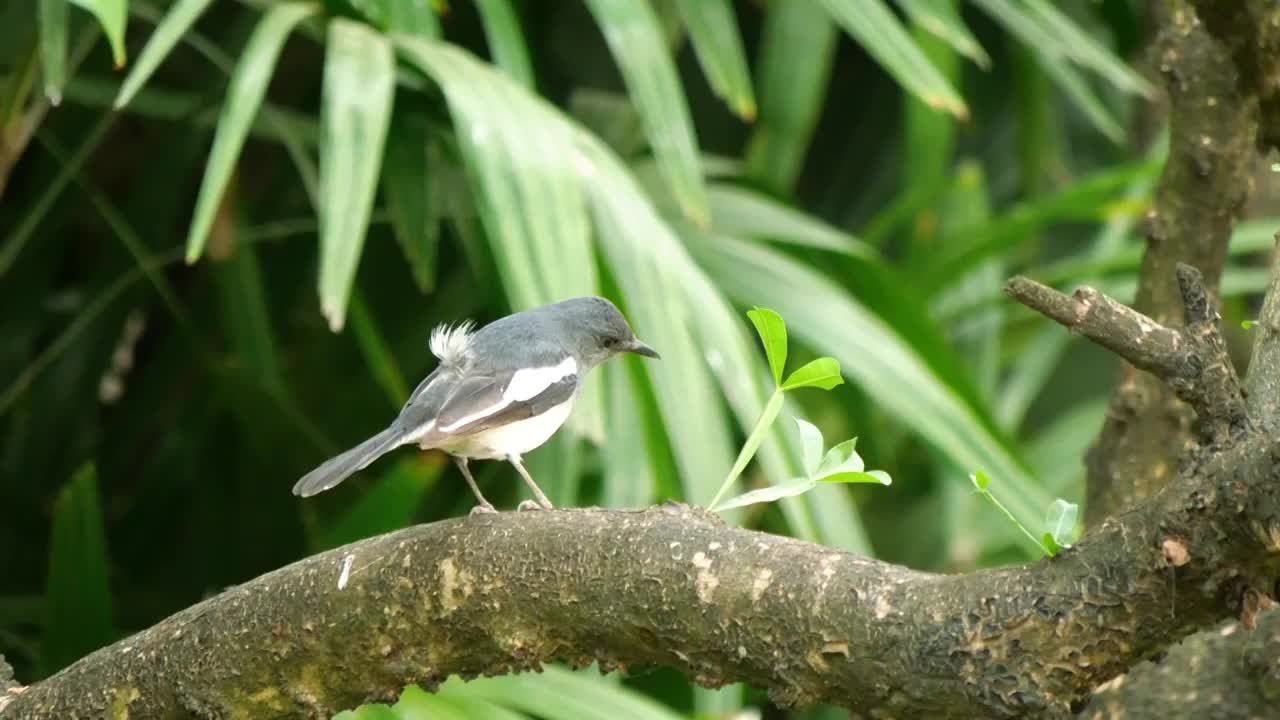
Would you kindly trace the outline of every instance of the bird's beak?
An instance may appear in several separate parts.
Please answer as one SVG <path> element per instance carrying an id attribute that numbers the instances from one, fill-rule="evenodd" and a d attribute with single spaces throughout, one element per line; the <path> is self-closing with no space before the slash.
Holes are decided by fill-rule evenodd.
<path id="1" fill-rule="evenodd" d="M 633 338 L 629 345 L 625 349 L 625 351 L 636 354 L 656 359 L 660 359 L 659 353 L 650 346 L 636 338 Z"/>

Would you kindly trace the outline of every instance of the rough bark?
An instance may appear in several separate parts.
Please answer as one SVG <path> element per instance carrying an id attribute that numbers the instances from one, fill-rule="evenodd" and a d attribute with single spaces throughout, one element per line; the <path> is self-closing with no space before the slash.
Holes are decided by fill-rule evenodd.
<path id="1" fill-rule="evenodd" d="M 1152 5 L 1161 28 L 1156 62 L 1165 81 L 1170 105 L 1171 155 L 1157 193 L 1151 236 L 1139 281 L 1138 308 L 1162 318 L 1179 308 L 1166 267 L 1185 259 L 1204 270 L 1210 283 L 1215 285 L 1233 221 L 1252 187 L 1248 164 L 1255 148 L 1264 152 L 1280 143 L 1280 6 L 1272 0 L 1155 0 Z M 1266 717 L 1279 699 L 1276 689 L 1280 672 L 1280 646 L 1260 640 L 1280 632 L 1280 618 L 1273 614 L 1259 618 L 1259 634 L 1217 630 L 1197 635 L 1172 648 L 1159 665 L 1145 664 L 1101 688 L 1086 717 L 1165 717 L 1245 718 Z M 1192 443 L 1187 412 L 1164 385 L 1126 365 L 1124 379 L 1113 394 L 1108 419 L 1088 457 L 1088 520 L 1096 522 L 1157 490 L 1174 475 L 1171 463 Z M 1273 430 L 1280 402 L 1280 353 L 1274 341 L 1276 320 L 1260 323 L 1246 391 L 1251 419 Z M 1278 303 L 1274 276 L 1267 303 Z M 1273 306 L 1263 317 L 1280 317 Z"/>
<path id="2" fill-rule="evenodd" d="M 1255 148 L 1267 139 L 1260 136 L 1262 99 L 1271 100 L 1273 90 L 1262 81 L 1274 78 L 1274 68 L 1254 58 L 1280 40 L 1280 30 L 1270 24 L 1280 11 L 1274 2 L 1227 0 L 1158 0 L 1153 4 L 1160 32 L 1155 44 L 1156 62 L 1163 80 L 1169 106 L 1170 150 L 1147 221 L 1147 242 L 1134 307 L 1161 323 L 1176 326 L 1181 305 L 1173 268 L 1180 261 L 1200 269 L 1212 295 L 1222 268 L 1233 224 L 1249 196 Z M 1166 385 L 1126 363 L 1097 442 L 1087 455 L 1087 521 L 1092 524 L 1155 493 L 1178 473 L 1174 462 L 1191 444 L 1190 412 Z M 1267 65 L 1268 73 L 1255 69 Z"/>
<path id="3" fill-rule="evenodd" d="M 1188 327 L 1174 330 L 1087 290 L 1072 298 L 1019 278 L 1009 284 L 1009 294 L 1163 376 L 1200 410 L 1203 444 L 1188 456 L 1182 476 L 1146 502 L 1097 526 L 1075 547 L 1035 564 L 949 577 L 922 573 L 803 542 L 725 526 L 714 516 L 677 504 L 640 511 L 570 510 L 484 515 L 412 528 L 312 557 L 233 589 L 88 657 L 14 697 L 0 718 L 101 716 L 200 717 L 322 716 L 369 699 L 386 699 L 410 681 L 430 686 L 447 676 L 521 671 L 557 658 L 578 664 L 673 666 L 704 686 L 743 681 L 765 688 L 781 704 L 827 702 L 877 717 L 1061 717 L 1088 699 L 1092 689 L 1185 636 L 1235 615 L 1253 624 L 1280 576 L 1280 442 L 1244 418 L 1241 392 L 1222 347 L 1217 318 L 1194 269 L 1178 270 Z M 1122 340 L 1138 324 L 1152 344 Z"/>

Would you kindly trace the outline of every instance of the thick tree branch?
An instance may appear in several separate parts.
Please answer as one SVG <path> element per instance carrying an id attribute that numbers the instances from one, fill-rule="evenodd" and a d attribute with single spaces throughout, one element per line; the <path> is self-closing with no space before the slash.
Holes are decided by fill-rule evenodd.
<path id="1" fill-rule="evenodd" d="M 1173 268 L 1180 261 L 1202 270 L 1211 298 L 1221 272 L 1232 227 L 1248 197 L 1256 145 L 1260 144 L 1260 99 L 1273 91 L 1255 81 L 1270 76 L 1249 69 L 1259 65 L 1240 51 L 1241 46 L 1272 43 L 1280 34 L 1274 24 L 1262 22 L 1275 13 L 1274 3 L 1248 0 L 1249 18 L 1219 22 L 1220 13 L 1243 15 L 1240 0 L 1155 0 L 1151 3 L 1160 29 L 1152 58 L 1162 77 L 1169 105 L 1170 150 L 1147 221 L 1147 244 L 1134 307 L 1165 327 L 1181 325 L 1182 298 Z M 1121 381 L 1113 393 L 1107 419 L 1087 457 L 1087 520 L 1091 525 L 1160 490 L 1174 475 L 1169 462 L 1182 454 L 1191 439 L 1190 413 L 1168 386 L 1126 364 Z M 1198 9 L 1211 16 L 1211 22 L 1202 22 Z M 1242 70 L 1237 61 L 1251 63 Z"/>
<path id="2" fill-rule="evenodd" d="M 369 699 L 386 699 L 410 681 L 430 686 L 446 676 L 525 671 L 553 658 L 620 668 L 633 664 L 674 666 L 699 683 L 713 686 L 739 680 L 767 688 L 780 703 L 826 702 L 895 716 L 994 717 L 1062 714 L 1092 688 L 1189 633 L 1239 613 L 1248 591 L 1271 587 L 1280 569 L 1280 445 L 1259 434 L 1203 460 L 1194 471 L 1140 507 L 1101 525 L 1071 550 L 1030 566 L 951 576 L 929 575 L 803 542 L 725 526 L 711 515 L 679 505 L 636 511 L 572 510 L 486 515 L 416 527 L 312 557 L 237 587 L 86 658 L 14 698 L 0 719 L 93 715 L 147 717 L 322 716 Z M 1171 558 L 1170 542 L 1183 550 Z"/>

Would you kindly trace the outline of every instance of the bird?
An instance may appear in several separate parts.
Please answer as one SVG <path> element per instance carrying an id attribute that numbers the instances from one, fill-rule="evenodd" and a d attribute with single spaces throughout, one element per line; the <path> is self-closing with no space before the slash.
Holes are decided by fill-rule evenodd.
<path id="1" fill-rule="evenodd" d="M 437 367 L 417 386 L 391 425 L 358 445 L 330 459 L 302 477 L 293 487 L 293 494 L 305 498 L 329 490 L 388 452 L 405 445 L 441 450 L 452 457 L 477 500 L 471 514 L 497 512 L 484 497 L 469 470 L 469 460 L 499 459 L 511 463 L 537 499 L 520 503 L 518 510 L 554 508 L 522 463 L 522 455 L 544 444 L 567 420 L 587 372 L 617 354 L 628 353 L 659 359 L 659 352 L 637 338 L 619 309 L 607 299 L 588 295 L 510 314 L 478 329 L 469 321 L 438 325 L 430 335 L 429 348 L 438 360 Z"/>

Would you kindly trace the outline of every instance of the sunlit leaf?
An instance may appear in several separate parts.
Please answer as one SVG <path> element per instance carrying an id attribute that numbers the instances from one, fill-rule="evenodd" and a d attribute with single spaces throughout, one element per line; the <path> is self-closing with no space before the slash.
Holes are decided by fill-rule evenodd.
<path id="1" fill-rule="evenodd" d="M 897 0 L 897 4 L 904 9 L 913 22 L 943 40 L 957 52 L 969 58 L 985 69 L 991 65 L 990 58 L 966 25 L 954 0 Z"/>
<path id="2" fill-rule="evenodd" d="M 892 484 L 891 478 L 886 472 L 878 470 L 861 472 L 840 472 L 818 478 L 818 482 L 829 483 L 877 484 L 887 486 Z"/>
<path id="3" fill-rule="evenodd" d="M 714 231 L 738 237 L 759 238 L 846 254 L 873 257 L 877 255 L 875 250 L 856 238 L 824 222 L 818 218 L 751 189 L 718 181 L 707 186 L 712 214 L 711 226 Z"/>
<path id="4" fill-rule="evenodd" d="M 325 140 L 320 144 L 321 218 L 321 251 L 319 285 L 321 309 L 334 332 L 342 327 L 373 204 L 391 115 L 395 67 L 392 49 L 386 37 L 363 24 L 337 17 L 328 24 L 322 103 L 322 130 Z"/>
<path id="5" fill-rule="evenodd" d="M 823 445 L 824 441 L 821 431 L 814 425 L 798 417 L 793 418 L 798 428 L 803 454 L 803 459 L 806 476 L 811 478 L 815 476 L 823 459 Z"/>
<path id="6" fill-rule="evenodd" d="M 968 110 L 963 100 L 916 45 L 895 15 L 881 0 L 819 0 L 832 17 L 891 75 L 908 91 L 919 97 L 930 106 L 962 118 L 968 117 Z"/>
<path id="7" fill-rule="evenodd" d="M 129 104 L 137 94 L 146 84 L 155 71 L 213 0 L 176 0 L 152 34 L 127 75 L 114 102 L 115 108 L 122 108 Z"/>
<path id="8" fill-rule="evenodd" d="M 798 478 L 788 483 L 779 484 L 750 491 L 723 501 L 719 502 L 713 510 L 718 511 L 727 510 L 755 504 L 771 502 L 784 498 L 798 496 L 816 487 L 817 480 Z"/>
<path id="9" fill-rule="evenodd" d="M 1065 548 L 1069 548 L 1074 538 L 1079 509 L 1077 504 L 1058 498 L 1051 505 L 1048 512 L 1046 524 L 1048 528 L 1047 534 L 1055 541 L 1056 545 Z"/>
<path id="10" fill-rule="evenodd" d="M 587 5 L 604 35 L 642 119 L 657 161 L 671 184 L 673 193 L 688 216 L 696 222 L 706 222 L 709 213 L 697 145 L 685 95 L 657 19 L 649 3 L 630 0 L 587 0 Z"/>
<path id="11" fill-rule="evenodd" d="M 126 55 L 125 51 L 124 38 L 127 21 L 127 10 L 128 0 L 69 0 L 73 3 L 92 13 L 97 19 L 112 48 L 113 59 L 117 68 L 124 67 Z"/>
<path id="12" fill-rule="evenodd" d="M 776 384 L 781 385 L 788 353 L 787 338 L 785 324 L 782 318 L 775 312 L 766 308 L 757 307 L 747 313 L 749 318 L 755 327 L 765 351 L 768 362 Z"/>
<path id="13" fill-rule="evenodd" d="M 519 23 L 519 18 L 510 0 L 476 0 L 489 47 L 496 65 L 525 87 L 532 88 L 536 85 L 528 47 Z"/>
<path id="14" fill-rule="evenodd" d="M 297 24 L 318 10 L 312 3 L 290 2 L 273 5 L 259 22 L 243 51 L 231 78 L 196 203 L 186 245 L 188 263 L 194 262 L 201 256 L 216 213 L 251 124 L 260 107 L 281 50 L 288 35 Z"/>
<path id="15" fill-rule="evenodd" d="M 791 390 L 804 387 L 817 387 L 825 390 L 829 390 L 843 383 L 839 363 L 834 358 L 824 357 L 810 362 L 795 371 L 785 380 L 781 386 L 783 390 Z"/>
<path id="16" fill-rule="evenodd" d="M 610 684 L 594 671 L 590 675 L 571 672 L 555 665 L 548 665 L 538 674 L 522 674 L 477 679 L 465 683 L 455 677 L 441 685 L 438 694 L 445 698 L 466 697 L 485 700 L 499 706 L 551 720 L 680 720 L 680 716 L 660 703 L 626 686 Z"/>
<path id="17" fill-rule="evenodd" d="M 864 462 L 856 451 L 857 438 L 853 438 L 837 444 L 828 450 L 816 469 L 815 476 L 822 476 L 848 472 L 862 472 L 865 468 Z"/>
<path id="18" fill-rule="evenodd" d="M 713 90 L 739 117 L 749 120 L 755 117 L 756 109 L 750 75 L 736 18 L 730 0 L 677 0 L 676 6 L 687 29 L 695 52 Z"/>

